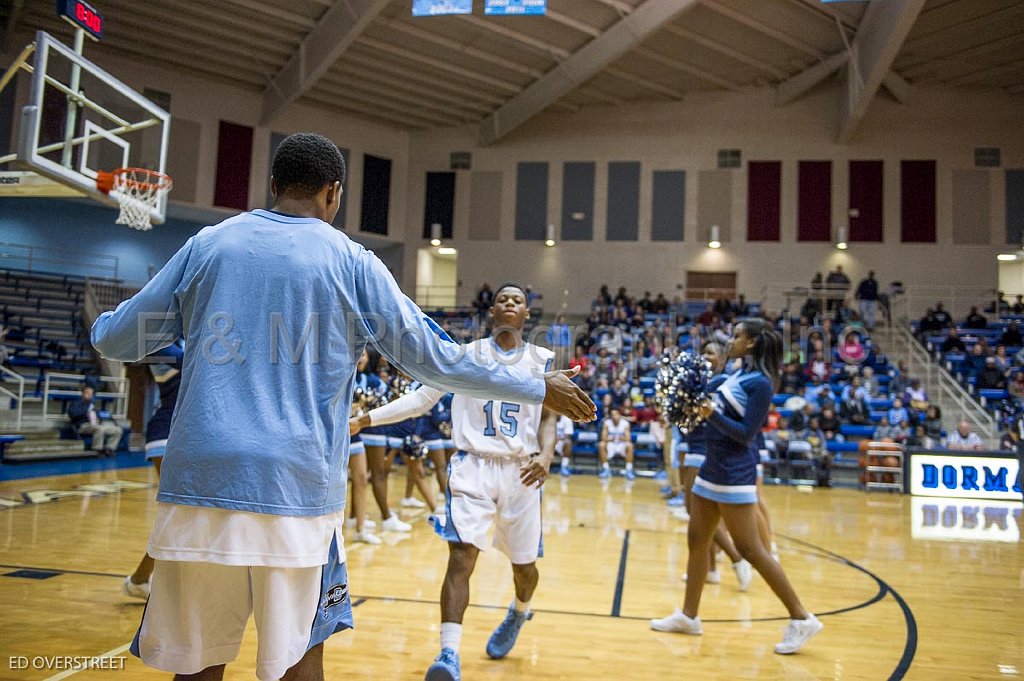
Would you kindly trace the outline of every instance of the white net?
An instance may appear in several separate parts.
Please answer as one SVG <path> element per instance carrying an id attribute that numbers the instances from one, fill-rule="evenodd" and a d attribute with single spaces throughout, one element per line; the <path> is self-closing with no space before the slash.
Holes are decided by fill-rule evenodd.
<path id="1" fill-rule="evenodd" d="M 120 207 L 120 213 L 115 223 L 144 231 L 151 229 L 151 212 L 160 200 L 170 189 L 172 185 L 171 178 L 158 172 L 139 168 L 124 168 L 115 171 L 113 189 L 116 194 Z"/>

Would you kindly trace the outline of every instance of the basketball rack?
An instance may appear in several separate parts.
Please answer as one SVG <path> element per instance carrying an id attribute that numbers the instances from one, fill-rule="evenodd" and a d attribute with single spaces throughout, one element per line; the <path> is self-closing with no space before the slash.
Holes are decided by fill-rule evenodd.
<path id="1" fill-rule="evenodd" d="M 0 196 L 58 197 L 83 196 L 122 210 L 117 221 L 142 230 L 164 221 L 171 179 L 165 172 L 169 136 L 170 114 L 82 55 L 86 31 L 77 26 L 73 49 L 40 30 L 0 78 L 0 91 L 12 84 L 20 71 L 31 75 L 28 97 L 17 119 L 17 144 L 15 153 L 0 157 L 0 165 L 11 168 L 0 172 Z"/>

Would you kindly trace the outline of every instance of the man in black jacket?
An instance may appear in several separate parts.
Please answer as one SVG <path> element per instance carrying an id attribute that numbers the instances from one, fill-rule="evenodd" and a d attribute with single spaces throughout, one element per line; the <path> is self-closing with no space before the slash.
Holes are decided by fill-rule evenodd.
<path id="1" fill-rule="evenodd" d="M 978 330 L 987 328 L 988 323 L 986 318 L 978 312 L 977 306 L 971 306 L 970 313 L 965 320 L 965 328 Z"/>
<path id="2" fill-rule="evenodd" d="M 92 449 L 99 453 L 112 456 L 116 450 L 123 434 L 123 428 L 110 420 L 101 418 L 93 400 L 94 396 L 94 389 L 88 385 L 81 389 L 81 398 L 70 404 L 68 408 L 68 415 L 75 430 L 81 436 L 92 436 Z"/>
<path id="3" fill-rule="evenodd" d="M 947 338 L 942 344 L 940 348 L 943 354 L 951 352 L 955 352 L 966 353 L 966 347 L 963 341 L 959 336 L 956 328 L 951 328 Z"/>
<path id="4" fill-rule="evenodd" d="M 859 302 L 861 319 L 869 331 L 874 330 L 876 321 L 876 313 L 878 298 L 878 284 L 876 280 L 874 271 L 869 271 L 868 276 L 859 283 L 855 296 Z"/>

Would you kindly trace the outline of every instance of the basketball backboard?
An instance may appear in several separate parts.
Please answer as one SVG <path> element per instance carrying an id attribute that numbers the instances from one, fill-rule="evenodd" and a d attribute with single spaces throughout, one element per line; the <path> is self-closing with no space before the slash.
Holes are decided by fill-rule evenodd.
<path id="1" fill-rule="evenodd" d="M 13 86 L 19 71 L 28 72 L 26 97 L 17 120 L 16 152 L 0 159 L 0 176 L 0 196 L 54 196 L 83 195 L 115 208 L 119 206 L 118 194 L 115 190 L 108 193 L 97 187 L 98 174 L 122 168 L 145 168 L 165 173 L 170 119 L 170 114 L 81 54 L 82 37 L 76 39 L 76 49 L 72 49 L 41 30 L 0 80 L 0 88 Z M 166 193 L 149 212 L 152 223 L 161 223 L 166 216 Z"/>

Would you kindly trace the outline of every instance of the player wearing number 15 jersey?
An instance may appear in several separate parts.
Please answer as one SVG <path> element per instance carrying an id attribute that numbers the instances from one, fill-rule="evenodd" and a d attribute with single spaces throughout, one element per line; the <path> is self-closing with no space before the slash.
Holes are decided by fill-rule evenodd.
<path id="1" fill-rule="evenodd" d="M 460 677 L 459 651 L 463 616 L 469 601 L 469 583 L 479 552 L 487 548 L 489 531 L 494 528 L 493 546 L 508 556 L 512 564 L 516 596 L 504 619 L 489 640 L 485 652 L 494 659 L 505 657 L 512 649 L 521 627 L 532 615 L 528 606 L 539 579 L 535 560 L 542 555 L 541 491 L 553 456 L 558 416 L 537 405 L 473 398 L 455 394 L 451 407 L 453 436 L 457 451 L 450 462 L 445 522 L 435 521 L 437 532 L 450 543 L 449 563 L 441 595 L 441 653 L 427 672 L 427 681 L 457 681 Z M 551 368 L 554 352 L 523 342 L 522 330 L 529 313 L 524 290 L 510 283 L 498 290 L 491 312 L 495 329 L 491 336 L 468 345 L 467 351 L 477 356 L 526 369 L 539 376 Z M 353 421 L 352 430 L 394 422 L 429 411 L 443 396 L 445 391 L 424 387 Z"/>

